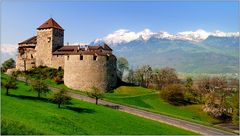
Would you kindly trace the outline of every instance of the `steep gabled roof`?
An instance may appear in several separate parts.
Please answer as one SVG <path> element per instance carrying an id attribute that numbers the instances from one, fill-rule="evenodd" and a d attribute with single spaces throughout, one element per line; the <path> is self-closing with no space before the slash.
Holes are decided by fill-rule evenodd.
<path id="1" fill-rule="evenodd" d="M 41 29 L 54 28 L 62 30 L 65 30 L 52 18 L 49 19 L 40 26 L 36 29 Z"/>
<path id="2" fill-rule="evenodd" d="M 104 43 L 103 48 L 103 49 L 112 51 L 112 50 L 108 45 Z"/>
<path id="3" fill-rule="evenodd" d="M 24 44 L 37 44 L 37 36 L 34 36 L 22 42 L 18 43 L 19 45 Z"/>

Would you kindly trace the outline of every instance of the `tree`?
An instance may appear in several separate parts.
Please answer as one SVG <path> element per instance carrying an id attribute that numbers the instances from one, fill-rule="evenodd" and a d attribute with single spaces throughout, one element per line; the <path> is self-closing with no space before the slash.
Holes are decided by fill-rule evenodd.
<path id="1" fill-rule="evenodd" d="M 191 77 L 187 77 L 185 87 L 190 88 L 193 86 L 193 81 Z"/>
<path id="2" fill-rule="evenodd" d="M 58 108 L 60 108 L 60 106 L 69 102 L 70 102 L 71 98 L 71 97 L 67 95 L 67 93 L 65 89 L 61 89 L 59 92 L 55 93 L 52 99 L 52 101 L 58 104 Z"/>
<path id="3" fill-rule="evenodd" d="M 232 120 L 233 124 L 239 124 L 239 92 L 238 92 L 233 96 L 232 101 L 232 103 L 231 104 L 233 109 Z"/>
<path id="4" fill-rule="evenodd" d="M 156 81 L 158 85 L 158 89 L 161 89 L 167 86 L 167 85 L 174 84 L 178 83 L 179 81 L 178 77 L 176 73 L 176 70 L 174 68 L 166 67 L 161 69 L 159 70 L 161 71 L 157 72 L 157 81 Z"/>
<path id="5" fill-rule="evenodd" d="M 98 104 L 98 100 L 102 98 L 103 98 L 103 93 L 105 93 L 101 90 L 95 87 L 92 87 L 92 88 L 91 92 L 88 92 L 87 95 L 92 98 L 95 98 L 96 102 L 96 106 Z"/>
<path id="6" fill-rule="evenodd" d="M 117 59 L 117 63 L 118 73 L 117 73 L 119 78 L 122 79 L 123 74 L 125 70 L 128 70 L 129 66 L 129 64 L 126 58 L 122 57 L 121 57 Z"/>
<path id="7" fill-rule="evenodd" d="M 228 97 L 231 97 L 233 90 L 229 89 L 229 84 L 226 78 L 222 76 L 215 76 L 211 77 L 207 76 L 202 76 L 198 78 L 196 84 L 198 92 L 198 94 L 200 97 L 202 102 L 204 103 L 203 110 L 207 112 L 211 115 L 216 118 L 219 118 L 223 120 L 225 119 L 229 119 L 231 117 L 232 109 L 231 105 L 229 102 Z M 203 101 L 202 98 L 205 98 Z"/>
<path id="8" fill-rule="evenodd" d="M 6 95 L 9 95 L 9 90 L 12 89 L 16 89 L 17 87 L 16 80 L 12 75 L 11 77 L 6 79 L 6 80 L 1 82 L 2 86 L 6 89 Z"/>
<path id="9" fill-rule="evenodd" d="M 133 69 L 129 69 L 127 78 L 127 82 L 132 84 L 133 82 L 134 84 L 134 70 Z"/>
<path id="10" fill-rule="evenodd" d="M 152 69 L 150 65 L 142 65 L 144 66 L 140 67 L 137 69 L 136 70 L 134 74 L 134 79 L 136 82 L 136 84 L 144 87 L 149 87 L 150 82 L 152 77 Z"/>
<path id="11" fill-rule="evenodd" d="M 41 94 L 45 94 L 51 90 L 48 89 L 48 85 L 47 84 L 42 81 L 44 80 L 39 79 L 41 80 L 38 79 L 31 82 L 31 89 L 29 90 L 37 92 L 38 96 L 39 99 L 41 96 Z"/>
<path id="12" fill-rule="evenodd" d="M 2 62 L 2 71 L 5 72 L 7 71 L 7 69 L 15 68 L 15 61 L 11 58 L 5 61 L 4 62 L 3 64 Z"/>

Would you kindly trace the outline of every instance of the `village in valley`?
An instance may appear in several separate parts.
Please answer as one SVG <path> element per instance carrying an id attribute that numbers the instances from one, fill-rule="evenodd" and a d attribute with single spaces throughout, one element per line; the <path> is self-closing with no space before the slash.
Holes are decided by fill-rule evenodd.
<path id="1" fill-rule="evenodd" d="M 71 36 L 67 29 L 75 22 L 66 19 L 64 24 L 59 23 L 57 17 L 46 18 L 39 24 L 35 24 L 36 28 L 32 30 L 31 36 L 23 38 L 17 44 L 15 57 L 9 57 L 1 62 L 1 135 L 239 135 L 239 77 L 235 70 L 236 55 L 239 43 L 239 32 L 213 33 L 203 31 L 189 32 L 184 32 L 172 35 L 165 32 L 157 33 L 147 30 L 137 33 L 124 30 L 119 30 L 103 38 L 99 38 L 88 44 L 70 44 L 65 40 Z M 209 59 L 214 67 L 209 67 L 209 71 L 214 73 L 195 72 L 189 73 L 180 71 L 186 67 L 176 62 L 185 57 L 189 59 L 189 54 L 194 55 L 191 59 L 201 60 L 203 64 L 209 65 Z M 164 61 L 157 58 L 165 53 Z M 219 51 L 219 48 L 226 48 L 225 52 Z M 168 52 L 174 52 L 176 56 L 169 55 Z M 158 67 L 160 63 L 170 64 Z M 205 67 L 201 69 L 195 66 L 199 71 L 205 70 Z M 185 64 L 192 68 L 193 64 Z M 156 55 L 155 59 L 149 55 Z M 176 61 L 169 58 L 176 57 Z M 5 55 L 2 49 L 0 54 Z M 190 34 L 195 35 L 189 38 Z M 218 42 L 217 46 L 212 46 Z M 224 45 L 219 47 L 220 43 Z M 186 55 L 181 52 L 185 51 Z M 225 64 L 229 64 L 227 68 Z"/>

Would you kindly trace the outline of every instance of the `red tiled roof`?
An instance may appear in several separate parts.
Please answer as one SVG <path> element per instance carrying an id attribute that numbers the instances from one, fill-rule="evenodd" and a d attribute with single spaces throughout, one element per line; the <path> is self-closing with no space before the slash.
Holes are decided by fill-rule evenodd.
<path id="1" fill-rule="evenodd" d="M 65 30 L 52 18 L 48 19 L 47 21 L 37 28 L 37 29 L 41 29 L 52 28 L 56 28 L 61 30 Z"/>
<path id="2" fill-rule="evenodd" d="M 89 55 L 93 55 L 95 54 L 104 56 L 107 55 L 112 55 L 112 53 L 110 52 L 103 52 L 99 49 L 108 50 L 110 49 L 105 49 L 101 46 L 90 46 L 86 45 L 86 46 L 88 49 L 89 50 L 85 50 L 85 48 L 80 48 L 80 46 L 78 45 L 73 46 L 67 45 L 69 46 L 64 46 L 54 52 L 53 51 L 53 55 L 75 55 L 80 54 Z M 111 49 L 110 46 L 109 48 Z"/>
<path id="3" fill-rule="evenodd" d="M 18 43 L 19 45 L 24 44 L 37 44 L 37 36 L 34 36 L 22 42 Z"/>
<path id="4" fill-rule="evenodd" d="M 88 46 L 88 49 L 91 50 L 97 50 L 102 48 L 103 50 L 102 46 Z"/>

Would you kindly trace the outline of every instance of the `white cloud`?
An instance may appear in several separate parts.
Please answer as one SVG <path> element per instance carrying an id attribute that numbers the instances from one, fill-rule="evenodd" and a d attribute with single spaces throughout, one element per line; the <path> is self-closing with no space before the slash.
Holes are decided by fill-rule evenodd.
<path id="1" fill-rule="evenodd" d="M 6 60 L 10 58 L 13 58 L 15 61 L 17 52 L 18 45 L 8 44 L 2 44 L 1 47 L 1 58 L 0 62 L 2 63 Z"/>
<path id="2" fill-rule="evenodd" d="M 2 44 L 1 47 L 1 53 L 3 53 L 7 54 L 12 55 L 16 54 L 18 46 L 19 45 L 7 44 Z"/>

